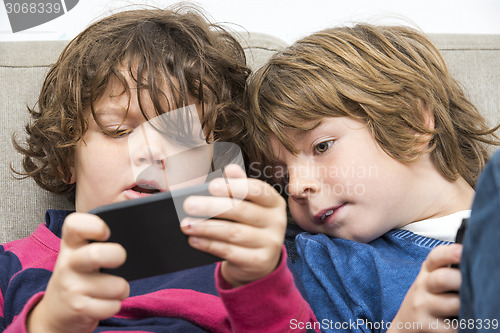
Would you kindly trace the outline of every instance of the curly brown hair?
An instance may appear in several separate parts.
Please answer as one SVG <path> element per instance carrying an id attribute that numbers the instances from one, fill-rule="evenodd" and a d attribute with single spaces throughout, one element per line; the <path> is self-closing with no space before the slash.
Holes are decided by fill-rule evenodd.
<path id="1" fill-rule="evenodd" d="M 71 41 L 65 48 L 46 76 L 37 103 L 37 108 L 29 108 L 32 121 L 26 126 L 27 138 L 25 144 L 20 144 L 13 138 L 14 145 L 23 155 L 23 172 L 16 172 L 24 177 L 33 177 L 37 184 L 48 191 L 65 194 L 74 192 L 75 184 L 70 184 L 72 166 L 75 146 L 85 133 L 88 125 L 88 117 L 92 114 L 96 120 L 93 104 L 104 92 L 111 77 L 115 77 L 123 84 L 124 92 L 131 93 L 121 68 L 128 68 L 130 76 L 136 81 L 138 98 L 146 88 L 158 115 L 189 104 L 188 97 L 193 96 L 202 106 L 201 122 L 206 134 L 217 140 L 227 141 L 235 135 L 230 124 L 239 122 L 245 100 L 246 81 L 250 73 L 242 47 L 232 35 L 220 26 L 210 23 L 196 7 L 179 6 L 168 9 L 146 9 L 118 12 L 91 25 Z M 161 97 L 167 93 L 162 91 L 165 82 L 172 96 L 167 109 L 162 108 Z"/>
<path id="2" fill-rule="evenodd" d="M 488 159 L 486 144 L 499 145 L 498 137 L 494 133 L 499 127 L 491 129 L 473 104 L 468 100 L 459 84 L 450 74 L 440 53 L 424 34 L 412 28 L 400 26 L 377 26 L 359 23 L 353 27 L 341 27 L 329 29 L 305 37 L 271 58 L 251 79 L 249 88 L 251 112 L 248 117 L 254 132 L 247 148 L 252 160 L 265 164 L 273 162 L 273 155 L 269 145 L 269 137 L 274 134 L 290 152 L 295 153 L 290 136 L 296 131 L 307 131 L 317 126 L 324 117 L 351 116 L 366 123 L 376 141 L 387 154 L 401 162 L 410 162 L 429 152 L 436 166 L 448 180 L 453 181 L 462 176 L 471 186 L 475 185 L 478 176 Z M 426 113 L 433 118 L 434 128 L 427 126 Z M 422 145 L 430 138 L 428 149 L 422 149 Z"/>

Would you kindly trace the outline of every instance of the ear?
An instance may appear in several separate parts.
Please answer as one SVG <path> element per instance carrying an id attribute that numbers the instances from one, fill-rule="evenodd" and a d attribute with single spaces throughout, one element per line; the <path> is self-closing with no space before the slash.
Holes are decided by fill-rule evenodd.
<path id="1" fill-rule="evenodd" d="M 76 183 L 76 174 L 74 168 L 75 167 L 71 167 L 70 172 L 71 170 L 71 177 L 68 183 L 68 184 L 72 184 Z"/>
<path id="2" fill-rule="evenodd" d="M 75 167 L 72 167 L 70 168 L 71 176 L 69 180 L 65 179 L 64 180 L 63 179 L 64 183 L 68 184 L 72 184 L 76 183 L 76 174 L 74 168 Z"/>
<path id="3" fill-rule="evenodd" d="M 422 113 L 425 125 L 427 129 L 432 131 L 433 130 L 435 129 L 435 121 L 433 112 L 430 109 L 427 104 L 426 102 L 422 103 Z"/>
<path id="4" fill-rule="evenodd" d="M 428 131 L 433 132 L 434 132 L 435 126 L 435 120 L 433 112 L 431 110 L 425 102 L 422 102 L 422 115 L 425 127 Z M 421 133 L 417 134 L 416 134 L 422 150 L 428 149 L 429 148 L 429 144 L 433 138 L 434 134 L 433 133 L 423 134 L 419 134 Z"/>

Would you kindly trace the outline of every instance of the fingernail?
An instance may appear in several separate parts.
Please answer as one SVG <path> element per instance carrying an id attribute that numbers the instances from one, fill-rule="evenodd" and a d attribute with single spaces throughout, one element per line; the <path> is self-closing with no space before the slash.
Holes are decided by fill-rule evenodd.
<path id="1" fill-rule="evenodd" d="M 187 217 L 182 220 L 181 221 L 180 226 L 182 227 L 186 227 L 190 228 L 192 224 L 192 222 L 193 222 L 191 218 Z"/>
<path id="2" fill-rule="evenodd" d="M 111 234 L 111 232 L 109 228 L 107 226 L 104 231 L 104 240 L 108 240 L 110 238 Z"/>

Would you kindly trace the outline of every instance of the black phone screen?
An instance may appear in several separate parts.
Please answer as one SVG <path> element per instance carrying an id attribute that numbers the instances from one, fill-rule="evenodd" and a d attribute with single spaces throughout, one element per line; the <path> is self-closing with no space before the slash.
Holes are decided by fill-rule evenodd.
<path id="1" fill-rule="evenodd" d="M 210 254 L 192 248 L 187 241 L 187 236 L 180 230 L 180 222 L 186 215 L 179 204 L 177 208 L 174 202 L 181 203 L 189 196 L 193 195 L 206 196 L 210 195 L 208 189 L 208 184 L 203 184 L 171 192 L 165 192 L 152 195 L 148 197 L 120 202 L 94 209 L 90 213 L 97 215 L 106 222 L 112 232 L 108 242 L 120 243 L 127 252 L 126 262 L 121 266 L 115 269 L 103 269 L 102 271 L 120 276 L 130 281 L 213 263 L 222 259 Z"/>

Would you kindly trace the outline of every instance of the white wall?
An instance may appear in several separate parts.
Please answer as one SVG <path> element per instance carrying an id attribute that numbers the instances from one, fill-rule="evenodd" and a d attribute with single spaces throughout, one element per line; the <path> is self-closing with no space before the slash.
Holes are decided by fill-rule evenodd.
<path id="1" fill-rule="evenodd" d="M 500 34 L 500 0 L 199 0 L 194 3 L 204 8 L 214 22 L 230 22 L 231 29 L 266 32 L 291 42 L 309 33 L 326 27 L 358 21 L 368 21 L 374 23 L 396 23 L 413 25 L 428 33 L 473 33 Z M 0 41 L 70 39 L 94 20 L 118 9 L 130 8 L 131 4 L 148 4 L 163 7 L 176 2 L 175 0 L 161 1 L 146 1 L 114 0 L 110 1 L 94 0 L 80 0 L 76 7 L 64 15 L 49 22 L 22 32 L 12 33 L 4 5 L 0 4 Z"/>

